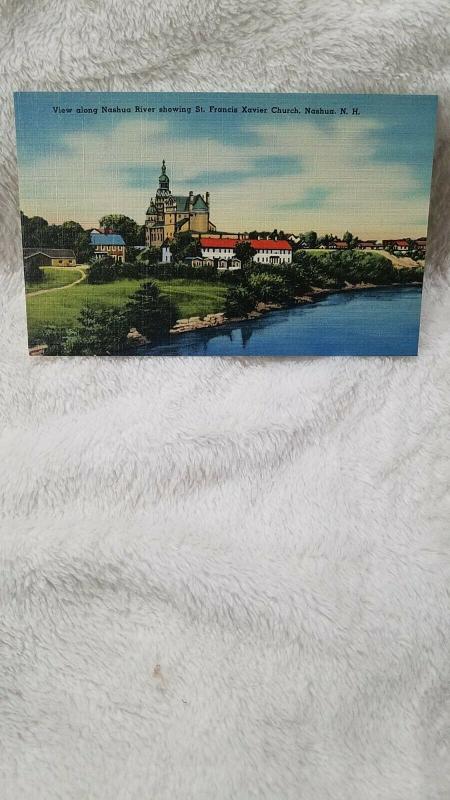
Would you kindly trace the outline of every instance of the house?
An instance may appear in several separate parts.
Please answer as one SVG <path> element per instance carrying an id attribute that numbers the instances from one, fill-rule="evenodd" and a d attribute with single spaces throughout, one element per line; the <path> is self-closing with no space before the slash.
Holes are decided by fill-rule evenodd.
<path id="1" fill-rule="evenodd" d="M 287 240 L 257 239 L 250 239 L 249 243 L 256 253 L 253 257 L 253 262 L 258 263 L 279 264 L 292 262 L 292 245 Z"/>
<path id="2" fill-rule="evenodd" d="M 336 239 L 330 245 L 330 249 L 345 250 L 349 249 L 348 248 L 348 243 L 345 241 Z"/>
<path id="3" fill-rule="evenodd" d="M 166 239 L 163 244 L 162 248 L 161 249 L 161 257 L 162 263 L 171 263 L 172 257 L 169 240 Z"/>
<path id="4" fill-rule="evenodd" d="M 191 266 L 196 267 L 200 267 L 204 265 L 204 261 L 206 261 L 200 256 L 194 256 L 192 257 L 186 257 L 184 260 L 185 263 Z"/>
<path id="5" fill-rule="evenodd" d="M 225 256 L 216 254 L 204 256 L 188 257 L 184 259 L 185 262 L 193 266 L 201 266 L 216 267 L 220 271 L 235 271 L 241 269 L 241 261 L 232 254 L 230 256 L 227 251 Z M 212 250 L 213 248 L 205 247 L 205 250 Z"/>
<path id="6" fill-rule="evenodd" d="M 70 249 L 62 249 L 44 248 L 24 248 L 23 253 L 24 263 L 25 267 L 30 266 L 36 266 L 40 267 L 45 266 L 61 267 L 76 266 L 76 257 L 74 251 Z"/>
<path id="7" fill-rule="evenodd" d="M 121 235 L 108 233 L 109 234 L 100 233 L 96 230 L 92 230 L 90 237 L 90 244 L 94 249 L 94 256 L 96 260 L 98 260 L 106 256 L 111 256 L 116 261 L 120 261 L 123 263 L 125 260 L 125 243 Z"/>
<path id="8" fill-rule="evenodd" d="M 242 266 L 241 262 L 238 258 L 234 257 L 230 259 L 220 259 L 217 263 L 217 267 L 218 271 L 235 271 L 240 270 Z"/>
<path id="9" fill-rule="evenodd" d="M 396 252 L 401 253 L 406 253 L 410 249 L 410 245 L 406 239 L 396 239 L 392 240 L 383 240 L 383 249 L 392 249 Z"/>
<path id="10" fill-rule="evenodd" d="M 200 241 L 201 252 L 203 257 L 217 259 L 225 259 L 227 260 L 233 258 L 235 254 L 235 248 L 238 243 L 237 239 L 230 238 L 202 237 L 201 236 Z"/>
<path id="11" fill-rule="evenodd" d="M 427 244 L 427 237 L 419 237 L 418 239 L 414 240 L 414 245 L 416 249 L 424 253 L 425 253 Z"/>
<path id="12" fill-rule="evenodd" d="M 358 241 L 357 246 L 358 249 L 367 250 L 372 250 L 377 249 L 376 244 L 376 240 L 364 240 L 362 241 Z"/>

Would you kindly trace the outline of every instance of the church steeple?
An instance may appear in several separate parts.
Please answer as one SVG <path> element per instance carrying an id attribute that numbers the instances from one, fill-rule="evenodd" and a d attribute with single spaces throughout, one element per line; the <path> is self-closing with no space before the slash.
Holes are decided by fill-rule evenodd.
<path id="1" fill-rule="evenodd" d="M 166 173 L 166 168 L 165 161 L 163 158 L 162 165 L 162 169 L 161 174 L 159 177 L 159 188 L 158 193 L 160 194 L 164 193 L 164 194 L 169 192 L 169 178 Z"/>

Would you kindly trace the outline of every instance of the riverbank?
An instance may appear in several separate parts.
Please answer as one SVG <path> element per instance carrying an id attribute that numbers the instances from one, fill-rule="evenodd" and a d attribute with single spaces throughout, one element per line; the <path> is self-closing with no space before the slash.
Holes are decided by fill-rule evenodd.
<path id="1" fill-rule="evenodd" d="M 254 310 L 245 315 L 236 317 L 226 317 L 224 312 L 208 314 L 203 317 L 197 316 L 179 319 L 169 331 L 169 334 L 174 336 L 203 329 L 212 328 L 227 324 L 233 324 L 259 318 L 268 313 L 282 309 L 292 308 L 301 305 L 305 305 L 317 302 L 332 294 L 337 294 L 352 291 L 361 291 L 373 289 L 387 289 L 396 287 L 421 286 L 421 283 L 399 284 L 378 285 L 371 283 L 365 283 L 351 284 L 346 282 L 345 286 L 339 289 L 327 289 L 315 287 L 309 292 L 294 297 L 292 303 L 258 303 Z"/>
<path id="2" fill-rule="evenodd" d="M 350 291 L 319 292 L 311 302 L 303 302 L 273 310 L 256 318 L 246 318 L 240 321 L 228 320 L 226 324 L 201 330 L 194 330 L 181 336 L 168 335 L 157 342 L 135 349 L 134 354 L 140 356 L 351 356 L 411 356 L 417 354 L 421 291 L 421 286 L 390 287 Z"/>

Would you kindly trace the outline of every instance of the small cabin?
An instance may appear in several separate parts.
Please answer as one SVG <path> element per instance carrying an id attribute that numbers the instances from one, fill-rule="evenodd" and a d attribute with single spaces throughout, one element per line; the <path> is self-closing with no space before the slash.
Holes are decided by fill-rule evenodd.
<path id="1" fill-rule="evenodd" d="M 76 266 L 76 257 L 74 251 L 69 249 L 28 248 L 24 248 L 23 253 L 24 263 L 25 267 L 30 266 L 34 266 L 41 267 L 45 266 L 64 267 Z"/>

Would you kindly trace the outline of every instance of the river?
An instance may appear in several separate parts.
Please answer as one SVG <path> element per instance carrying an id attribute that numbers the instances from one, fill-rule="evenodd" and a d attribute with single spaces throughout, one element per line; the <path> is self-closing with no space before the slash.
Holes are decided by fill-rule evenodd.
<path id="1" fill-rule="evenodd" d="M 334 293 L 315 303 L 271 312 L 257 319 L 171 336 L 155 346 L 148 345 L 136 351 L 138 355 L 255 356 L 382 355 L 397 355 L 408 356 L 417 354 L 420 314 L 421 286 L 380 288 Z"/>

